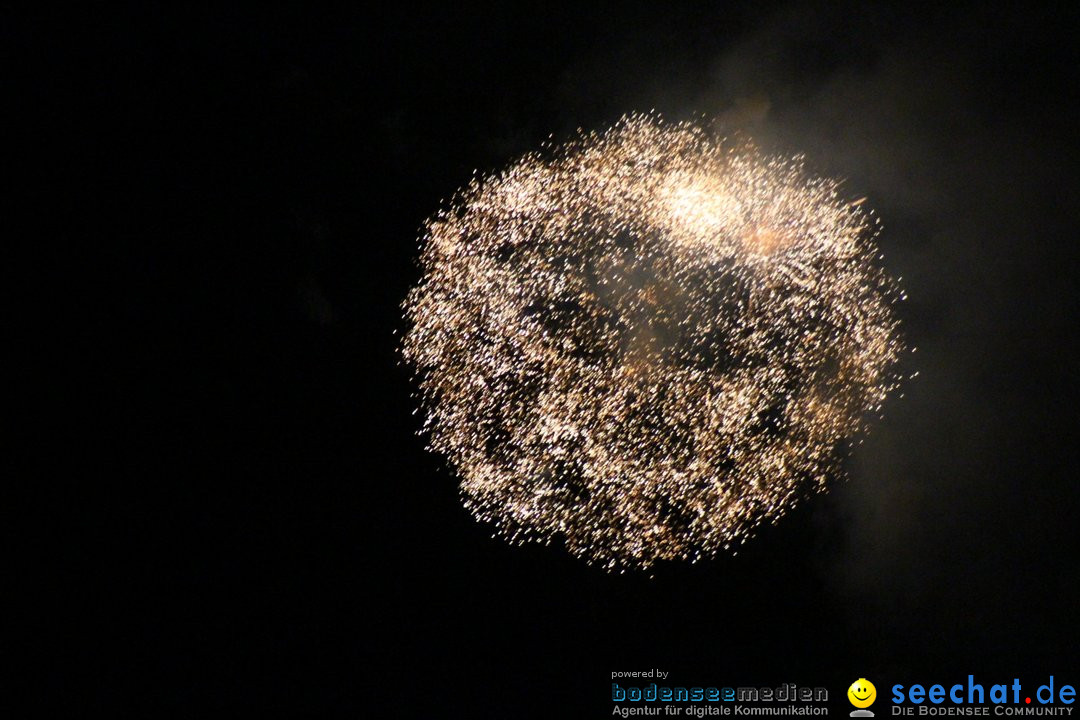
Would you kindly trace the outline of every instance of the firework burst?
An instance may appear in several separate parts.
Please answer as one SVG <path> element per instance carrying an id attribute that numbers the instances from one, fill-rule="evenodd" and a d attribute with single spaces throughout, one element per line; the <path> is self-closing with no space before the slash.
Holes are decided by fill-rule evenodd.
<path id="1" fill-rule="evenodd" d="M 809 176 L 800 159 L 771 158 L 715 138 L 701 125 L 627 116 L 608 131 L 524 157 L 500 174 L 474 179 L 449 206 L 426 223 L 422 246 L 423 277 L 403 306 L 409 325 L 402 352 L 418 373 L 431 449 L 444 455 L 459 474 L 465 506 L 511 542 L 563 540 L 570 552 L 609 569 L 649 566 L 659 560 L 697 560 L 732 548 L 840 474 L 843 452 L 899 382 L 894 368 L 902 347 L 892 306 L 901 291 L 875 263 L 876 222 L 860 205 L 840 198 L 837 181 Z"/>

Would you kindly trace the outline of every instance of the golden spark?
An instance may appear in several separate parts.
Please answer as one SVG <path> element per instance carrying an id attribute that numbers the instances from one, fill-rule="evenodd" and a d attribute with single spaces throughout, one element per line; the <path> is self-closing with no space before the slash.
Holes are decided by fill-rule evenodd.
<path id="1" fill-rule="evenodd" d="M 425 225 L 421 259 L 423 277 L 403 304 L 409 326 L 402 352 L 418 373 L 430 445 L 458 471 L 465 506 L 511 542 L 564 540 L 569 552 L 610 570 L 649 566 L 659 560 L 698 560 L 734 548 L 764 522 L 774 522 L 810 492 L 821 490 L 842 472 L 842 453 L 899 382 L 895 363 L 903 348 L 892 306 L 901 290 L 875 263 L 876 222 L 861 204 L 840 198 L 837 182 L 808 174 L 801 159 L 771 158 L 715 138 L 698 123 L 669 124 L 654 116 L 632 114 L 610 129 L 526 156 L 499 174 L 477 177 Z"/>

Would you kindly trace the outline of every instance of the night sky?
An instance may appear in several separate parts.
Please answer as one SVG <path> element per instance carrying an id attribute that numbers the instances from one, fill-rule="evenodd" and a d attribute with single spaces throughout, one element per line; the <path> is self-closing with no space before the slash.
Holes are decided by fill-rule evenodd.
<path id="1" fill-rule="evenodd" d="M 1078 317 L 1080 14 L 973 4 L 925 12 L 850 4 L 709 3 L 501 4 L 485 11 L 403 4 L 177 9 L 149 6 L 68 17 L 40 14 L 5 30 L 5 54 L 59 159 L 30 172 L 48 188 L 37 234 L 58 309 L 47 325 L 50 381 L 34 401 L 49 419 L 33 482 L 47 495 L 47 622 L 38 636 L 54 701 L 150 717 L 232 710 L 289 710 L 356 717 L 608 717 L 611 671 L 661 667 L 681 684 L 827 686 L 837 714 L 850 681 L 948 683 L 973 673 L 990 681 L 1080 679 L 1080 587 L 1076 329 Z M 670 119 L 717 117 L 770 153 L 805 154 L 809 169 L 838 178 L 882 218 L 884 265 L 911 297 L 899 307 L 915 373 L 847 464 L 850 478 L 760 533 L 735 557 L 612 577 L 552 547 L 509 547 L 462 509 L 452 468 L 425 449 L 410 371 L 400 363 L 401 301 L 418 278 L 417 237 L 422 222 L 478 170 L 495 170 L 546 141 L 608 126 L 626 112 L 655 110 Z"/>

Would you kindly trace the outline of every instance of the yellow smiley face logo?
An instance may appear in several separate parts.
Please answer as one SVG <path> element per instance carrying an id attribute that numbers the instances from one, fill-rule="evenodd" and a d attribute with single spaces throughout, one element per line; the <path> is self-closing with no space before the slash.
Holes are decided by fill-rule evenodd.
<path id="1" fill-rule="evenodd" d="M 847 694 L 851 704 L 857 708 L 866 708 L 873 704 L 876 698 L 876 689 L 874 685 L 864 678 L 860 678 L 849 687 Z"/>

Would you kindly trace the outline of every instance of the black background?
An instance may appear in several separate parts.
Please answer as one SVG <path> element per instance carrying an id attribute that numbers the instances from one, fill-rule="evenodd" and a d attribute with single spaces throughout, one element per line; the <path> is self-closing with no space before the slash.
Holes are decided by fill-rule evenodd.
<path id="1" fill-rule="evenodd" d="M 60 308 L 46 324 L 49 380 L 35 396 L 50 429 L 33 481 L 48 497 L 47 613 L 37 644 L 49 650 L 50 699 L 152 716 L 215 710 L 281 709 L 371 717 L 607 717 L 611 671 L 663 668 L 674 685 L 827 685 L 839 713 L 848 683 L 865 675 L 885 697 L 892 683 L 1010 682 L 1079 682 L 1075 337 L 1080 184 L 1077 178 L 1077 12 L 954 6 L 926 13 L 861 4 L 716 4 L 496 5 L 486 9 L 401 4 L 179 9 L 150 5 L 71 16 L 40 14 L 6 31 L 5 60 L 29 93 L 16 114 L 37 110 L 32 127 L 60 156 L 26 171 L 47 187 L 36 233 Z M 918 373 L 848 462 L 851 478 L 762 533 L 735 557 L 612 577 L 548 547 L 507 547 L 461 508 L 452 471 L 423 448 L 408 369 L 399 365 L 400 303 L 418 277 L 416 240 L 421 223 L 476 170 L 496 169 L 546 140 L 609 125 L 626 112 L 652 109 L 671 119 L 716 115 L 772 153 L 805 153 L 812 170 L 841 178 L 883 218 L 885 265 L 911 295 L 900 309 Z"/>

